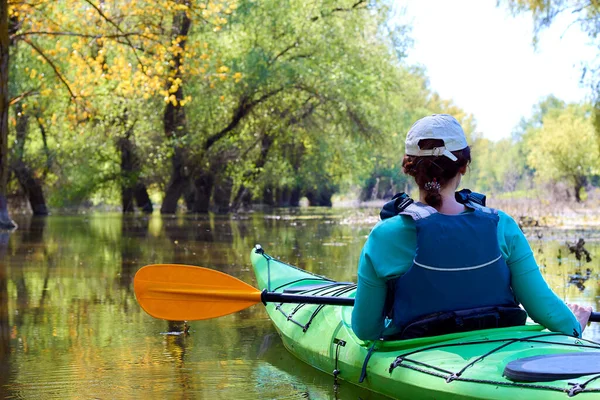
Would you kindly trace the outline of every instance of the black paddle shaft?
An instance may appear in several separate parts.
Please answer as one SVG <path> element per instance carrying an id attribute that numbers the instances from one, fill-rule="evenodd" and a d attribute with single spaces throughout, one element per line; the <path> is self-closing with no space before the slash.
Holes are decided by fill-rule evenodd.
<path id="1" fill-rule="evenodd" d="M 269 292 L 264 289 L 261 295 L 261 301 L 266 304 L 267 302 L 283 303 L 312 304 L 337 305 L 340 306 L 354 306 L 354 298 L 327 296 L 319 296 L 297 295 L 292 294 Z"/>
<path id="2" fill-rule="evenodd" d="M 326 296 L 318 296 L 296 295 L 292 294 L 269 292 L 264 289 L 261 295 L 261 301 L 265 304 L 269 302 L 284 303 L 311 304 L 335 305 L 341 306 L 354 306 L 354 298 Z M 600 322 L 600 312 L 592 312 L 589 321 L 592 322 Z"/>

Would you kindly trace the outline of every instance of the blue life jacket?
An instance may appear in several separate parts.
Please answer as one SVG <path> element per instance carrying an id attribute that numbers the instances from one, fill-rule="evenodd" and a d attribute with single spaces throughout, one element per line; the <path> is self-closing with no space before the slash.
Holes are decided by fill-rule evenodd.
<path id="1" fill-rule="evenodd" d="M 513 310 L 519 307 L 510 285 L 510 272 L 500 250 L 497 238 L 497 226 L 499 219 L 497 211 L 483 206 L 479 202 L 467 200 L 462 203 L 474 211 L 457 215 L 446 215 L 438 213 L 434 208 L 421 203 L 415 203 L 404 198 L 404 205 L 396 210 L 397 214 L 409 216 L 415 221 L 417 236 L 417 247 L 413 264 L 405 274 L 391 281 L 391 288 L 393 299 L 391 314 L 393 324 L 401 331 L 414 322 L 432 315 L 462 310 L 500 308 L 507 308 Z M 525 323 L 526 313 L 519 308 L 517 322 L 509 322 L 510 325 Z M 481 329 L 494 326 L 481 326 L 467 329 Z"/>

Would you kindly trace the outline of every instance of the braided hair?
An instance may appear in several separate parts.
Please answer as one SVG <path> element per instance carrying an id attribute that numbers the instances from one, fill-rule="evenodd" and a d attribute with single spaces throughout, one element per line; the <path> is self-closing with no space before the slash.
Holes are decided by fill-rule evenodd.
<path id="1" fill-rule="evenodd" d="M 415 156 L 405 155 L 402 164 L 404 173 L 408 175 L 413 176 L 419 188 L 426 192 L 425 202 L 432 207 L 438 207 L 442 205 L 442 197 L 440 191 L 446 184 L 456 176 L 463 167 L 468 166 L 471 161 L 470 147 L 464 149 L 452 152 L 457 158 L 457 161 L 453 161 L 449 158 L 445 156 Z M 418 144 L 420 149 L 431 149 L 444 146 L 443 140 L 437 139 L 421 139 Z"/>

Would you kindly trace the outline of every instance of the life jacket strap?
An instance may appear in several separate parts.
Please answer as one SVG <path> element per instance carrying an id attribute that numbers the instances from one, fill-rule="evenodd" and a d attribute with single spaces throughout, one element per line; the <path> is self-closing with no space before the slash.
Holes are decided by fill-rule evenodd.
<path id="1" fill-rule="evenodd" d="M 398 215 L 408 215 L 414 220 L 426 218 L 436 213 L 435 208 L 421 203 L 417 203 L 404 192 L 400 192 L 395 195 L 390 202 L 385 203 L 380 213 L 380 218 L 383 220 Z M 499 213 L 495 209 L 486 207 L 486 195 L 474 192 L 468 189 L 463 189 L 455 193 L 455 197 L 458 202 L 474 210 L 480 210 L 486 213 L 495 214 Z"/>

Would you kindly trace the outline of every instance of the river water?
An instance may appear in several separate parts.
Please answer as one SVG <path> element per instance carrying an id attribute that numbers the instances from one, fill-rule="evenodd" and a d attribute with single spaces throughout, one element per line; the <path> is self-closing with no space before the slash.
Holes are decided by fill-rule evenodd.
<path id="1" fill-rule="evenodd" d="M 175 263 L 205 266 L 223 271 L 251 284 L 255 283 L 248 258 L 253 245 L 260 243 L 271 255 L 316 273 L 345 281 L 355 281 L 357 261 L 363 244 L 377 217 L 377 209 L 306 209 L 256 213 L 233 217 L 211 216 L 123 216 L 119 214 L 97 214 L 18 219 L 19 229 L 11 234 L 0 234 L 0 329 L 0 357 L 0 399 L 127 399 L 131 398 L 166 399 L 378 399 L 382 398 L 344 383 L 334 392 L 333 378 L 299 362 L 285 350 L 261 305 L 215 320 L 190 322 L 189 335 L 177 334 L 180 328 L 152 318 L 139 308 L 133 292 L 133 275 L 143 265 L 155 263 Z M 526 232 L 546 279 L 558 295 L 565 300 L 597 307 L 599 230 L 553 230 L 537 228 Z M 565 244 L 581 237 L 587 240 L 585 247 L 591 254 L 592 262 L 578 261 Z M 585 333 L 586 338 L 600 340 L 600 324 L 592 324 Z"/>

